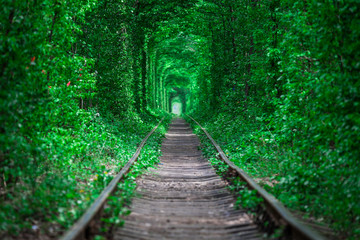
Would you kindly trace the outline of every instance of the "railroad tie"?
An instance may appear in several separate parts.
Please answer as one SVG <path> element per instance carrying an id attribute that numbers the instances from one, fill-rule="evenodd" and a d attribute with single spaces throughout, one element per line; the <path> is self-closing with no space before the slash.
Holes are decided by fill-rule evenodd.
<path id="1" fill-rule="evenodd" d="M 137 180 L 136 194 L 132 202 L 130 215 L 126 217 L 124 226 L 116 230 L 114 239 L 219 239 L 223 240 L 230 239 L 261 239 L 261 233 L 249 215 L 243 210 L 234 210 L 235 199 L 226 187 L 226 182 L 221 179 L 201 153 L 199 149 L 199 139 L 192 131 L 189 125 L 182 119 L 174 119 L 162 144 L 162 156 L 158 168 L 147 173 Z"/>

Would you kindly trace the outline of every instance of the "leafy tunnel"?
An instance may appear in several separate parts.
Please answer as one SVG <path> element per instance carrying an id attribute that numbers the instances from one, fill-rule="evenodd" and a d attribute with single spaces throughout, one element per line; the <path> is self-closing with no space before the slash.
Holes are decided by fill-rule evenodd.
<path id="1" fill-rule="evenodd" d="M 98 163 L 96 173 L 105 178 L 101 160 L 113 161 L 119 153 L 136 146 L 135 142 L 162 116 L 188 114 L 202 122 L 227 151 L 233 162 L 258 179 L 271 179 L 270 191 L 289 207 L 323 221 L 344 238 L 359 237 L 360 211 L 360 189 L 359 184 L 360 168 L 358 163 L 360 131 L 360 29 L 360 14 L 358 1 L 248 0 L 44 0 L 33 1 L 7 0 L 2 3 L 0 26 L 1 34 L 0 81 L 0 192 L 4 193 L 3 208 L 4 216 L 16 216 L 10 221 L 0 221 L 0 231 L 15 232 L 26 227 L 21 221 L 28 213 L 24 212 L 16 214 L 10 200 L 18 185 L 38 194 L 45 192 L 41 187 L 50 186 L 54 181 L 75 187 L 66 201 L 75 201 L 79 191 L 75 188 L 81 181 L 76 177 L 94 173 L 84 165 Z M 28 203 L 17 195 L 19 207 Z M 134 134 L 134 139 L 125 137 L 128 132 Z M 57 199 L 66 199 L 59 190 Z M 55 211 L 54 216 L 64 216 Z M 38 200 L 37 206 L 45 206 Z"/>

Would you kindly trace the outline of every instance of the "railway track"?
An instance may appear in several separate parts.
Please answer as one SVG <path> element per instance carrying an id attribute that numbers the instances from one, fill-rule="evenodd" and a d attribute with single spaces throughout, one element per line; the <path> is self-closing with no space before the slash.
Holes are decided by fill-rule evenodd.
<path id="1" fill-rule="evenodd" d="M 131 213 L 125 220 L 125 226 L 115 233 L 115 239 L 240 239 L 259 239 L 261 234 L 251 217 L 243 210 L 234 210 L 235 199 L 227 189 L 225 181 L 221 180 L 214 170 L 198 150 L 199 142 L 197 136 L 193 134 L 188 124 L 182 118 L 173 121 L 162 145 L 161 165 L 155 170 L 145 175 L 137 181 L 137 196 L 133 201 Z"/>
<path id="2" fill-rule="evenodd" d="M 199 139 L 193 134 L 189 124 L 182 119 L 175 119 L 170 126 L 162 145 L 162 156 L 158 168 L 145 174 L 137 180 L 136 196 L 132 201 L 131 214 L 125 218 L 125 225 L 113 232 L 113 239 L 257 239 L 262 239 L 264 234 L 262 230 L 261 221 L 251 216 L 243 209 L 235 210 L 234 206 L 237 199 L 227 190 L 227 182 L 221 179 L 210 165 L 203 157 L 199 148 Z M 261 219 L 272 222 L 271 226 L 280 227 L 284 230 L 280 238 L 287 239 L 324 239 L 324 238 L 301 224 L 273 197 L 260 187 L 240 169 L 227 159 L 224 153 L 207 132 L 203 129 L 219 152 L 219 156 L 230 166 L 232 172 L 239 175 L 248 184 L 249 188 L 255 189 L 265 202 Z M 91 217 L 87 217 L 89 223 L 75 224 L 62 239 L 84 239 L 91 238 L 86 229 L 93 226 Z M 99 214 L 89 214 L 90 209 L 85 215 L 94 216 Z"/>

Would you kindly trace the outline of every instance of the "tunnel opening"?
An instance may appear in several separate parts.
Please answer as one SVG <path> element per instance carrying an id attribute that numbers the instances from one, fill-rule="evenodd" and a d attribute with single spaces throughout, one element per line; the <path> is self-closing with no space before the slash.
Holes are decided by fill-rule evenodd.
<path id="1" fill-rule="evenodd" d="M 170 112 L 176 114 L 176 115 L 180 115 L 184 113 L 186 113 L 186 105 L 189 103 L 187 103 L 189 91 L 188 89 L 175 87 L 171 89 L 170 94 L 169 102 L 170 108 Z"/>
<path id="2" fill-rule="evenodd" d="M 180 116 L 182 113 L 182 103 L 180 97 L 176 97 L 172 99 L 171 104 L 171 113 L 176 114 L 174 115 Z"/>

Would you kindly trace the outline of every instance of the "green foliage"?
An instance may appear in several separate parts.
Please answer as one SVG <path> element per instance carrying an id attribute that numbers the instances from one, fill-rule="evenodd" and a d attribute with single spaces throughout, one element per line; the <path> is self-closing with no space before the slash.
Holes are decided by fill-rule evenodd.
<path id="1" fill-rule="evenodd" d="M 1 232 L 17 232 L 47 218 L 49 223 L 57 222 L 66 227 L 66 221 L 75 219 L 97 193 L 112 178 L 108 171 L 117 172 L 143 136 L 164 113 L 160 110 L 170 111 L 172 103 L 181 101 L 183 113 L 188 112 L 200 119 L 234 162 L 255 177 L 288 206 L 325 221 L 343 235 L 356 238 L 359 234 L 360 213 L 359 184 L 360 169 L 358 165 L 360 130 L 359 78 L 360 46 L 360 18 L 357 1 L 235 1 L 224 0 L 160 1 L 146 0 L 104 1 L 20 1 L 4 0 L 0 17 L 1 42 L 0 73 L 0 191 L 1 196 L 0 227 Z"/>
<path id="2" fill-rule="evenodd" d="M 215 167 L 216 171 L 217 174 L 221 176 L 227 175 L 226 174 L 228 170 L 229 166 L 224 163 L 221 159 L 215 158 L 210 158 L 209 160 L 214 167 Z"/>
<path id="3" fill-rule="evenodd" d="M 236 192 L 240 195 L 237 199 L 236 204 L 236 208 L 245 208 L 255 211 L 256 209 L 263 200 L 263 199 L 257 196 L 257 194 L 256 190 L 250 190 L 246 188 L 243 189 L 238 192 Z"/>
<path id="4" fill-rule="evenodd" d="M 126 30 L 131 22 L 133 1 L 122 2 L 110 1 L 44 1 L 3 1 L 0 24 L 1 36 L 0 131 L 0 237 L 28 232 L 44 234 L 48 236 L 55 236 L 72 224 L 82 213 L 131 156 L 140 141 L 155 125 L 165 113 L 159 110 L 145 109 L 139 113 L 134 112 L 134 94 L 131 86 L 134 82 L 132 65 L 135 58 L 130 43 L 131 38 Z"/>
<path id="5" fill-rule="evenodd" d="M 95 74 L 96 78 L 96 99 L 99 109 L 102 113 L 111 113 L 115 115 L 122 114 L 127 111 L 131 112 L 133 109 L 134 96 L 131 88 L 132 82 L 132 68 L 133 61 L 130 46 L 130 37 L 126 30 L 129 28 L 128 18 L 130 18 L 132 13 L 130 8 L 126 2 L 110 1 L 99 1 L 94 9 L 86 15 L 85 20 L 82 24 L 82 28 L 84 33 L 80 43 L 81 48 L 79 49 L 82 55 L 96 59 L 95 66 L 96 70 Z"/>
<path id="6" fill-rule="evenodd" d="M 67 228 L 76 220 L 109 182 L 131 157 L 140 141 L 154 125 L 145 125 L 139 118 L 137 122 L 132 123 L 128 120 L 123 121 L 113 120 L 109 123 L 99 115 L 94 114 L 91 122 L 74 138 L 65 136 L 69 140 L 64 140 L 64 135 L 53 134 L 51 140 L 51 150 L 49 154 L 53 155 L 39 171 L 43 171 L 42 175 L 35 179 L 35 183 L 24 174 L 22 178 L 23 184 L 14 187 L 7 194 L 1 206 L 1 229 L 9 234 L 15 233 L 24 228 L 28 229 L 35 225 L 44 230 L 50 224 L 62 229 Z M 143 153 L 149 155 L 150 150 L 153 157 L 157 157 L 152 153 L 159 148 L 160 139 L 164 131 L 156 137 L 150 148 Z M 154 163 L 155 159 L 145 160 L 141 156 L 140 160 L 144 166 L 149 166 Z M 121 198 L 126 202 L 131 195 L 125 191 Z M 51 236 L 60 230 L 56 229 L 51 232 L 43 232 Z M 121 213 L 125 210 L 121 208 L 117 208 Z M 152 123 L 156 123 L 157 119 L 153 119 Z M 128 186 L 121 188 L 129 190 Z"/>
<path id="7" fill-rule="evenodd" d="M 130 208 L 131 200 L 135 192 L 136 184 L 135 179 L 140 175 L 147 169 L 155 166 L 155 164 L 159 163 L 159 158 L 161 154 L 160 150 L 160 144 L 165 133 L 167 128 L 166 124 L 170 121 L 166 121 L 148 140 L 141 153 L 136 163 L 132 166 L 130 171 L 122 182 L 118 184 L 118 187 L 114 194 L 109 198 L 105 210 L 104 208 L 105 217 L 102 218 L 102 231 L 104 235 L 108 235 L 110 230 L 115 226 L 122 226 L 124 223 L 123 217 L 130 214 L 129 206 Z"/>
<path id="8" fill-rule="evenodd" d="M 250 212 L 254 212 L 257 208 L 264 200 L 256 194 L 258 193 L 254 190 L 250 190 L 246 185 L 246 182 L 240 179 L 240 177 L 229 176 L 229 167 L 219 156 L 211 142 L 203 132 L 197 125 L 193 124 L 192 127 L 195 128 L 195 133 L 200 136 L 201 144 L 201 149 L 203 154 L 207 157 L 214 168 L 217 174 L 221 176 L 227 181 L 232 183 L 228 185 L 228 189 L 237 197 L 236 203 L 234 207 L 237 209 L 244 208 L 248 209 Z M 226 155 L 229 156 L 229 151 L 226 150 Z M 193 123 L 191 119 L 187 119 Z M 218 157 L 211 157 L 215 155 Z"/>
<path id="9" fill-rule="evenodd" d="M 201 121 L 230 157 L 232 161 L 252 175 L 289 207 L 302 211 L 311 216 L 327 223 L 342 236 L 357 238 L 360 223 L 359 192 L 360 169 L 357 163 L 360 153 L 357 144 L 360 138 L 358 129 L 360 125 L 358 83 L 360 54 L 359 56 L 360 32 L 358 28 L 360 17 L 357 3 L 337 1 L 333 2 L 287 0 L 263 2 L 245 1 L 201 1 L 193 13 L 198 19 L 211 24 L 192 24 L 193 32 L 206 39 L 205 47 L 200 48 L 206 64 L 198 66 L 199 77 L 198 90 L 194 95 L 197 99 L 189 112 Z"/>

